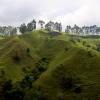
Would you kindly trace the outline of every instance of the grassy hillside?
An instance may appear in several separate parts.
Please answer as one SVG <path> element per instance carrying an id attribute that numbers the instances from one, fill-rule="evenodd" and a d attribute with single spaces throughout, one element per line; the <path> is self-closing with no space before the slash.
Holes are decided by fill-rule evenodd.
<path id="1" fill-rule="evenodd" d="M 0 38 L 0 84 L 2 88 L 2 80 L 6 79 L 11 79 L 13 82 L 13 84 L 19 84 L 17 85 L 23 89 L 24 89 L 25 93 L 24 99 L 22 100 L 99 100 L 100 98 L 99 94 L 100 90 L 99 88 L 100 86 L 100 79 L 99 81 L 100 73 L 100 59 L 99 46 L 100 38 L 89 36 L 84 36 L 72 35 L 50 31 L 42 30 L 37 30 L 31 32 L 20 35 L 10 37 L 3 39 L 5 38 Z M 20 84 L 25 85 L 24 87 L 21 87 Z M 30 87 L 32 88 L 28 88 L 28 86 Z"/>

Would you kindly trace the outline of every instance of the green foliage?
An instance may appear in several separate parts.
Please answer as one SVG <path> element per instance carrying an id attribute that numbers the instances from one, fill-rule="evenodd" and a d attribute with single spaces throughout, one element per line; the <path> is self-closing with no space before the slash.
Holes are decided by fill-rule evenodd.
<path id="1" fill-rule="evenodd" d="M 42 25 L 41 26 L 41 28 L 43 28 L 43 24 L 45 24 L 45 22 L 41 20 L 39 20 L 38 24 Z"/>
<path id="2" fill-rule="evenodd" d="M 73 39 L 71 36 L 70 41 L 75 44 L 76 43 L 74 39 L 74 37 Z"/>
<path id="3" fill-rule="evenodd" d="M 97 51 L 100 52 L 100 44 L 96 45 L 97 47 Z"/>
<path id="4" fill-rule="evenodd" d="M 33 95 L 34 95 L 34 99 L 37 100 L 43 100 L 44 99 L 44 95 L 42 91 L 38 90 L 36 90 Z"/>
<path id="5" fill-rule="evenodd" d="M 76 41 L 81 42 L 81 40 L 79 39 Z"/>
<path id="6" fill-rule="evenodd" d="M 88 51 L 88 54 L 91 58 L 92 56 L 92 55 L 91 51 Z"/>
<path id="7" fill-rule="evenodd" d="M 27 30 L 28 32 L 33 30 L 36 29 L 36 21 L 35 20 L 31 21 L 31 22 L 27 24 Z"/>
<path id="8" fill-rule="evenodd" d="M 27 53 L 31 52 L 30 51 L 29 47 L 28 49 L 27 47 Z"/>
<path id="9" fill-rule="evenodd" d="M 25 96 L 23 100 L 32 100 L 31 97 L 27 96 Z"/>
<path id="10" fill-rule="evenodd" d="M 77 77 L 70 75 L 66 75 L 68 76 L 64 76 L 62 79 L 62 82 L 63 90 L 67 91 L 71 91 L 77 93 L 81 93 L 81 82 L 78 77 L 78 80 Z"/>
<path id="11" fill-rule="evenodd" d="M 91 47 L 91 45 L 89 44 L 87 44 L 87 47 Z"/>
<path id="12" fill-rule="evenodd" d="M 21 53 L 18 49 L 15 53 L 14 58 L 17 62 L 18 61 L 21 59 Z"/>
<path id="13" fill-rule="evenodd" d="M 14 87 L 10 90 L 12 91 L 6 91 L 5 94 L 5 99 L 8 100 L 23 100 L 25 94 L 24 93 L 23 89 L 22 89 L 19 87 Z"/>
<path id="14" fill-rule="evenodd" d="M 83 45 L 85 46 L 86 42 L 87 41 L 83 41 L 82 44 Z"/>
<path id="15" fill-rule="evenodd" d="M 10 91 L 12 89 L 13 83 L 12 85 L 12 80 L 10 79 L 4 84 L 3 89 L 4 94 L 6 91 Z"/>
<path id="16" fill-rule="evenodd" d="M 73 36 L 73 37 L 76 43 L 74 43 L 68 40 L 72 37 L 71 35 L 69 36 L 64 34 L 60 35 L 54 35 L 52 31 L 52 38 L 51 40 L 49 34 L 47 31 L 41 30 L 42 31 L 35 30 L 37 31 L 27 33 L 19 36 L 15 36 L 0 40 L 0 52 L 1 56 L 0 57 L 0 61 L 4 63 L 0 63 L 0 68 L 4 68 L 5 74 L 4 76 L 8 79 L 11 78 L 13 81 L 13 87 L 5 93 L 10 94 L 8 95 L 15 93 L 15 89 L 16 91 L 23 91 L 24 89 L 25 96 L 23 97 L 30 100 L 35 99 L 40 99 L 40 95 L 44 95 L 45 92 L 46 94 L 46 100 L 52 99 L 53 100 L 57 100 L 58 98 L 58 94 L 62 94 L 60 96 L 66 100 L 70 100 L 78 98 L 80 100 L 84 98 L 91 99 L 89 98 L 99 100 L 99 92 L 98 88 L 100 87 L 99 85 L 100 81 L 99 79 L 100 75 L 99 76 L 100 70 L 100 62 L 99 64 L 100 58 L 100 53 L 95 50 L 92 49 L 92 52 L 91 47 L 95 47 L 96 49 L 96 43 L 97 45 L 100 41 L 99 37 L 98 39 L 92 40 L 94 39 L 84 39 L 81 41 L 86 41 L 85 47 L 86 46 L 87 46 L 87 42 L 90 46 L 87 51 L 86 48 L 80 43 L 76 42 L 78 36 Z M 15 62 L 12 58 L 12 57 L 16 57 L 16 53 L 19 58 L 20 58 L 20 62 Z M 32 51 L 28 53 L 31 55 L 31 59 L 28 55 L 26 46 L 27 47 Z M 18 90 L 15 86 L 15 82 L 18 81 L 19 87 L 18 85 Z M 81 82 L 77 79 L 75 75 L 77 75 L 82 80 Z M 0 78 L 0 86 L 2 87 L 4 83 L 5 82 L 2 83 Z M 42 87 L 41 90 L 36 89 L 39 85 Z M 46 36 L 49 40 L 45 42 Z M 90 56 L 88 55 L 95 55 L 94 57 Z M 81 84 L 80 86 L 77 84 Z M 89 52 L 88 51 L 91 51 L 89 54 Z M 18 92 L 15 94 L 20 93 Z M 44 100 L 44 98 L 41 99 Z M 24 71 L 21 70 L 23 69 Z M 0 77 L 3 78 L 5 77 Z M 63 88 L 66 87 L 65 89 Z M 63 91 L 66 90 L 68 91 Z M 79 93 L 81 94 L 76 94 Z"/>
<path id="17" fill-rule="evenodd" d="M 19 28 L 21 33 L 23 34 L 23 33 L 27 32 L 27 27 L 24 22 L 23 24 L 21 24 L 20 28 Z"/>
<path id="18" fill-rule="evenodd" d="M 20 84 L 20 88 L 21 86 L 24 90 L 26 87 L 32 88 L 32 84 L 33 80 L 31 80 L 29 75 L 26 75 L 25 78 L 23 78 Z"/>

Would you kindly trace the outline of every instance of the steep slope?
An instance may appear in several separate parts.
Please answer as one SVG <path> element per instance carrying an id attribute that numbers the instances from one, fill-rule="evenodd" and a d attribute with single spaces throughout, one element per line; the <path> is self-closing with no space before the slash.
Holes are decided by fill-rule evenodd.
<path id="1" fill-rule="evenodd" d="M 5 72 L 4 76 L 8 79 L 12 79 L 14 81 L 12 82 L 21 81 L 24 77 L 24 76 L 28 75 L 32 81 L 32 83 L 33 87 L 29 88 L 25 88 L 25 96 L 30 98 L 30 100 L 34 99 L 41 100 L 86 100 L 90 99 L 99 100 L 100 98 L 99 94 L 100 90 L 99 91 L 100 83 L 99 79 L 100 75 L 100 53 L 96 50 L 97 46 L 95 45 L 99 44 L 100 39 L 98 38 L 93 39 L 91 38 L 84 38 L 77 35 L 69 35 L 51 31 L 51 32 L 43 30 L 37 30 L 32 32 L 26 33 L 22 35 L 15 36 L 0 40 L 0 66 L 1 70 L 3 68 Z M 2 73 L 0 74 L 1 78 L 2 78 Z M 28 81 L 27 77 L 26 78 Z"/>
<path id="2" fill-rule="evenodd" d="M 22 79 L 25 74 L 22 70 L 25 66 L 26 69 L 27 66 L 31 68 L 35 66 L 35 64 L 39 58 L 38 55 L 36 55 L 34 48 L 31 48 L 30 45 L 29 45 L 24 41 L 19 38 L 19 36 L 13 36 L 15 37 L 5 39 L 0 49 L 0 62 L 2 67 L 3 65 L 5 72 L 5 78 L 6 76 L 9 80 L 9 78 L 15 81 Z M 30 52 L 28 53 L 27 54 L 27 50 L 29 47 Z"/>

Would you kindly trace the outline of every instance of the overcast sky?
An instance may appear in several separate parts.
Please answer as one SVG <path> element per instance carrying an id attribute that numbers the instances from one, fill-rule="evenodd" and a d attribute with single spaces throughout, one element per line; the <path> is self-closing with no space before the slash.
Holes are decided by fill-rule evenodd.
<path id="1" fill-rule="evenodd" d="M 20 24 L 25 23 L 27 23 L 26 24 L 34 19 L 38 22 L 38 20 L 42 20 L 46 22 L 47 23 L 48 21 L 61 22 L 63 27 L 63 31 L 67 25 L 75 26 L 73 25 L 76 24 L 81 27 L 85 25 L 86 26 L 95 25 L 100 26 L 100 0 L 0 0 L 0 26 L 9 26 L 7 25 L 16 26 L 20 26 Z"/>

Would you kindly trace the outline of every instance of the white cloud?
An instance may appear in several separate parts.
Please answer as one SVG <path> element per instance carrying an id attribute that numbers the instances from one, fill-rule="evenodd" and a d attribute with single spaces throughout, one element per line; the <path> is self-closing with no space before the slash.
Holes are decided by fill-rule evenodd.
<path id="1" fill-rule="evenodd" d="M 62 22 L 62 23 L 64 26 L 69 25 L 74 26 L 72 25 L 76 24 L 80 26 L 84 26 L 84 25 L 88 26 L 89 25 L 90 26 L 95 24 L 96 25 L 100 26 L 100 15 L 99 11 L 100 7 L 100 1 L 98 0 L 87 0 L 89 1 L 84 4 L 85 5 L 80 6 L 82 7 L 76 10 L 72 13 L 71 12 L 66 14 L 62 16 L 58 16 L 55 20 L 55 21 L 59 21 Z"/>
<path id="2" fill-rule="evenodd" d="M 87 25 L 92 25 L 96 24 L 96 25 L 100 26 L 100 16 L 99 12 L 100 6 L 100 1 L 98 0 L 0 0 L 0 25 L 9 25 L 18 26 L 22 23 L 27 23 L 34 19 L 38 22 L 39 18 L 40 20 L 44 20 L 46 23 L 51 20 L 55 22 L 56 21 L 61 22 L 63 26 L 63 31 L 67 24 L 68 25 L 74 26 L 72 25 L 76 24 L 80 26 Z"/>

